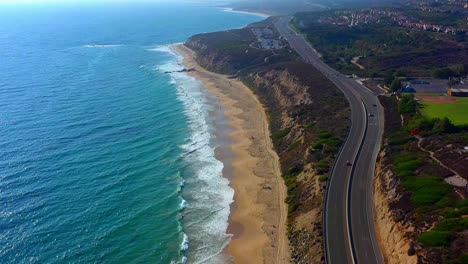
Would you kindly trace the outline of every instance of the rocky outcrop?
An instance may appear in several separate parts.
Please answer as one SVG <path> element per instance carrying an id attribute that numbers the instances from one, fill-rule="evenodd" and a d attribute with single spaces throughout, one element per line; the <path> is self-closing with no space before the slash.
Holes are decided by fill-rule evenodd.
<path id="1" fill-rule="evenodd" d="M 386 263 L 393 264 L 408 263 L 406 264 L 417 263 L 417 258 L 414 247 L 411 240 L 406 235 L 414 232 L 414 228 L 410 222 L 408 217 L 403 209 L 391 208 L 405 200 L 405 195 L 401 188 L 401 182 L 397 177 L 388 167 L 386 157 L 386 152 L 385 150 L 380 153 L 376 168 L 376 178 L 374 181 L 374 188 L 375 222 L 380 246 L 385 259 Z"/>

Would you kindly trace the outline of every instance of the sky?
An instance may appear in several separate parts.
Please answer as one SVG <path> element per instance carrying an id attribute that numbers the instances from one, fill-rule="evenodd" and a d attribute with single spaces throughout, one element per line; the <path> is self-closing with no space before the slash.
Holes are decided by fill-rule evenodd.
<path id="1" fill-rule="evenodd" d="M 0 3 L 16 4 L 33 3 L 103 3 L 107 2 L 111 3 L 120 2 L 137 2 L 134 0 L 0 0 Z M 136 1 L 143 2 L 193 2 L 216 3 L 227 2 L 224 0 L 138 0 Z"/>

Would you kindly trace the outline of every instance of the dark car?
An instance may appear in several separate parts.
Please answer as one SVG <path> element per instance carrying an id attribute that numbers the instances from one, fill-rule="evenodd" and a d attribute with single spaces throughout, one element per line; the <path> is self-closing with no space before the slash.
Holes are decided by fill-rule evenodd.
<path id="1" fill-rule="evenodd" d="M 352 166 L 352 164 L 348 159 L 346 162 L 346 166 Z"/>

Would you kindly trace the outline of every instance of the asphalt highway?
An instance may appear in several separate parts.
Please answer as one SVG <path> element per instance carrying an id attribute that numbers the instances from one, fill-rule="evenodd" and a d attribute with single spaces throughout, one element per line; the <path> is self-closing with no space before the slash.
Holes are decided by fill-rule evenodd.
<path id="1" fill-rule="evenodd" d="M 355 79 L 347 77 L 330 67 L 321 60 L 319 55 L 302 36 L 293 31 L 289 26 L 290 17 L 281 17 L 276 20 L 275 25 L 279 32 L 289 43 L 292 48 L 307 62 L 312 64 L 335 84 L 345 95 L 351 107 L 351 126 L 348 137 L 341 150 L 330 173 L 330 180 L 327 185 L 327 196 L 325 201 L 324 228 L 326 259 L 328 264 L 358 263 L 372 264 L 384 262 L 376 236 L 373 218 L 373 210 L 372 185 L 376 158 L 379 152 L 384 128 L 383 109 L 378 100 L 376 95 L 360 84 Z M 347 161 L 352 162 L 351 166 L 346 165 Z"/>

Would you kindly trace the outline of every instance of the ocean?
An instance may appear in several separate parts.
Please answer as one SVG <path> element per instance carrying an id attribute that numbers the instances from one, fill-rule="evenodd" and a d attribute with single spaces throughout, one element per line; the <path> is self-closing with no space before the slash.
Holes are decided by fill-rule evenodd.
<path id="1" fill-rule="evenodd" d="M 0 4 L 0 263 L 229 263 L 229 256 L 222 252 L 231 238 L 226 232 L 230 207 L 234 192 L 222 173 L 225 166 L 214 154 L 225 141 L 215 130 L 225 124 L 217 100 L 205 92 L 201 83 L 184 73 L 165 73 L 181 69 L 181 57 L 171 51 L 168 45 L 183 42 L 193 34 L 238 28 L 263 18 L 254 15 L 225 12 L 217 7 L 198 4 L 123 4 Z"/>

